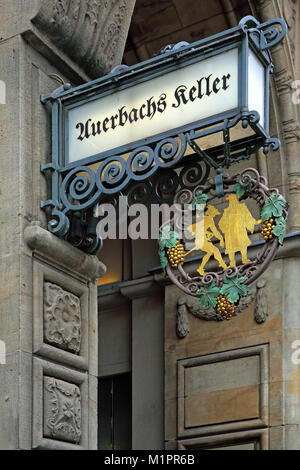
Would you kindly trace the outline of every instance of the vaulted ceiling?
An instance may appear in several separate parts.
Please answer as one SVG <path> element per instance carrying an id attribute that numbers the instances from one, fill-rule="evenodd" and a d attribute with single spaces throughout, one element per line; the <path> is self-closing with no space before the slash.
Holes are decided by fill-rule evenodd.
<path id="1" fill-rule="evenodd" d="M 146 60 L 154 56 L 160 49 L 169 44 L 174 44 L 184 40 L 191 43 L 216 33 L 227 29 L 237 25 L 241 18 L 247 15 L 255 13 L 250 7 L 251 1 L 247 0 L 137 0 L 132 20 L 124 55 L 123 63 L 130 65 Z"/>

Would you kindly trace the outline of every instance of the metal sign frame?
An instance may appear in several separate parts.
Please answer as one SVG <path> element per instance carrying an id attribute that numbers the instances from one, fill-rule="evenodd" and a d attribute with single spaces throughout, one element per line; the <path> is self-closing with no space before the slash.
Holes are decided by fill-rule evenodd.
<path id="1" fill-rule="evenodd" d="M 151 59 L 130 67 L 122 65 L 117 67 L 108 75 L 73 89 L 68 83 L 51 94 L 41 96 L 42 104 L 50 102 L 52 107 L 52 153 L 51 162 L 41 167 L 42 172 L 51 178 L 51 199 L 41 202 L 41 208 L 47 211 L 49 217 L 48 230 L 58 236 L 67 238 L 72 230 L 69 223 L 75 213 L 90 211 L 105 196 L 111 196 L 124 190 L 130 183 L 146 180 L 161 168 L 172 168 L 180 162 L 188 145 L 202 158 L 208 158 L 208 165 L 217 167 L 228 166 L 232 161 L 247 157 L 262 147 L 267 154 L 270 147 L 274 150 L 278 149 L 280 144 L 279 139 L 271 139 L 269 133 L 269 81 L 273 66 L 269 50 L 283 39 L 287 31 L 286 23 L 280 18 L 261 24 L 253 17 L 249 16 L 241 20 L 238 26 L 192 44 L 180 43 Z M 238 98 L 238 107 L 226 112 L 181 127 L 112 149 L 72 163 L 68 163 L 68 141 L 67 137 L 68 113 L 73 108 L 124 89 L 166 74 L 170 72 L 237 47 L 239 51 L 238 66 L 239 85 Z M 259 123 L 260 117 L 256 110 L 248 110 L 248 54 L 250 49 L 265 67 L 265 105 L 264 128 Z M 227 147 L 219 146 L 206 153 L 199 149 L 195 141 L 201 138 L 222 131 L 227 138 Z M 233 143 L 229 152 L 229 131 L 241 122 L 244 128 L 249 126 L 254 130 L 254 137 L 242 139 Z M 99 248 L 99 241 L 95 240 L 95 232 L 90 241 L 86 230 L 85 241 L 76 244 L 89 253 L 96 252 Z M 99 162 L 99 166 L 96 172 L 89 166 Z M 125 159 L 121 156 L 129 153 L 129 157 Z M 225 155 L 225 148 L 230 155 Z"/>

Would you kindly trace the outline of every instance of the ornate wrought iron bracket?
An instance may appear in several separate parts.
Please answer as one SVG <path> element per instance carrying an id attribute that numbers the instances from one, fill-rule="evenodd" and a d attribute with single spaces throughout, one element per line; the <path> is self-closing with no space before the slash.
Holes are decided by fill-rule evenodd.
<path id="1" fill-rule="evenodd" d="M 52 161 L 41 168 L 51 187 L 51 195 L 48 200 L 41 202 L 41 208 L 45 210 L 49 219 L 48 230 L 58 236 L 66 239 L 75 246 L 89 253 L 96 253 L 102 245 L 96 234 L 97 221 L 92 211 L 96 205 L 121 193 L 129 196 L 132 201 L 171 202 L 177 189 L 191 189 L 198 184 L 204 185 L 211 169 L 228 168 L 234 164 L 247 159 L 261 147 L 266 154 L 270 149 L 277 150 L 280 144 L 279 140 L 270 138 L 268 124 L 269 101 L 267 92 L 265 101 L 266 118 L 264 128 L 260 123 L 260 117 L 257 111 L 249 110 L 245 88 L 247 72 L 246 62 L 250 46 L 265 68 L 267 90 L 269 74 L 273 67 L 269 50 L 282 40 L 287 30 L 285 22 L 280 19 L 261 24 L 254 18 L 248 16 L 241 21 L 237 27 L 191 44 L 184 42 L 165 47 L 154 58 L 132 67 L 120 66 L 114 68 L 109 75 L 75 88 L 68 84 L 64 84 L 50 94 L 41 96 L 41 103 L 51 102 L 52 108 Z M 168 72 L 177 70 L 179 66 L 188 65 L 209 56 L 213 57 L 222 51 L 230 51 L 234 48 L 238 49 L 238 58 L 240 89 L 237 107 L 222 114 L 213 116 L 155 135 L 79 160 L 77 165 L 68 160 L 67 116 L 70 109 L 79 104 L 85 105 L 92 100 L 143 82 Z M 205 151 L 201 149 L 201 139 L 219 132 L 223 133 L 223 144 Z M 231 141 L 231 130 L 240 122 L 244 128 L 252 127 L 254 137 Z M 216 176 L 216 190 L 220 197 L 223 193 L 223 178 L 221 173 Z M 185 156 L 187 144 L 193 149 L 195 155 Z"/>
<path id="2" fill-rule="evenodd" d="M 248 33 L 252 34 L 255 38 L 256 43 L 260 50 L 264 51 L 268 51 L 279 43 L 283 40 L 287 33 L 287 25 L 285 21 L 279 18 L 260 24 L 254 17 L 250 16 L 246 16 L 241 20 L 239 24 L 240 26 L 246 34 Z M 277 30 L 279 25 L 281 30 Z"/>

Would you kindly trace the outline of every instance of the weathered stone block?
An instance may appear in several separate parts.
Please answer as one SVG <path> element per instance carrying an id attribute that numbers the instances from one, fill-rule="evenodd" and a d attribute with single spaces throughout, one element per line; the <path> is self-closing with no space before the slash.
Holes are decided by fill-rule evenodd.
<path id="1" fill-rule="evenodd" d="M 93 335 L 91 320 L 94 314 L 90 312 L 89 290 L 85 284 L 50 266 L 40 262 L 34 261 L 33 270 L 34 275 L 33 288 L 34 351 L 47 358 L 82 369 L 88 369 L 88 360 L 89 336 Z"/>
<path id="2" fill-rule="evenodd" d="M 89 381 L 86 373 L 76 371 L 60 365 L 51 363 L 34 357 L 33 374 L 34 378 L 33 387 L 33 448 L 44 449 L 50 449 L 73 450 L 80 449 L 82 450 L 90 448 L 89 441 L 89 416 L 90 412 L 89 405 L 91 393 L 94 398 L 94 392 L 89 389 Z"/>
<path id="3" fill-rule="evenodd" d="M 178 432 L 179 436 L 205 435 L 214 432 L 223 432 L 236 429 L 237 423 L 239 429 L 247 429 L 268 424 L 268 349 L 267 345 L 263 345 L 193 358 L 178 361 Z"/>
<path id="4" fill-rule="evenodd" d="M 44 419 L 43 436 L 46 437 L 74 443 L 78 444 L 81 437 L 81 397 L 80 388 L 77 386 L 64 381 L 55 379 L 51 377 L 44 377 Z"/>
<path id="5" fill-rule="evenodd" d="M 58 347 L 79 354 L 81 346 L 81 314 L 80 301 L 79 297 L 63 289 L 55 284 L 48 282 L 44 282 L 44 333 L 45 341 Z"/>

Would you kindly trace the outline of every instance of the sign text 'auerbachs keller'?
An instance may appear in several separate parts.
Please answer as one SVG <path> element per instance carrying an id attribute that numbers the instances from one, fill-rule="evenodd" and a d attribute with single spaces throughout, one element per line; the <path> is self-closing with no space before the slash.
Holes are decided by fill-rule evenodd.
<path id="1" fill-rule="evenodd" d="M 68 114 L 69 138 L 69 163 L 145 138 L 151 135 L 155 135 L 206 118 L 212 114 L 216 115 L 238 107 L 238 48 L 229 51 L 177 70 L 151 80 L 95 100 L 71 109 Z"/>

